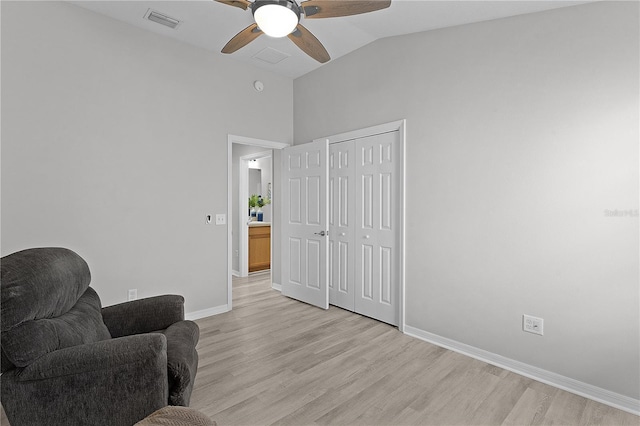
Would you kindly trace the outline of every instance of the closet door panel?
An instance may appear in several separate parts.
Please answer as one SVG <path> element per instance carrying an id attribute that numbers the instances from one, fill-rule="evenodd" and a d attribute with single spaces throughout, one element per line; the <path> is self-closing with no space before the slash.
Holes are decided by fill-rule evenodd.
<path id="1" fill-rule="evenodd" d="M 282 154 L 282 225 L 281 265 L 282 269 L 282 294 L 289 297 L 326 309 L 329 307 L 328 284 L 329 267 L 327 238 L 328 220 L 328 141 L 325 140 L 284 148 Z"/>
<path id="2" fill-rule="evenodd" d="M 392 132 L 359 139 L 355 142 L 356 155 L 356 173 L 358 184 L 356 191 L 356 216 L 359 220 L 355 228 L 356 278 L 355 311 L 362 314 L 394 325 L 398 324 L 398 301 L 399 269 L 400 265 L 398 253 L 399 229 L 399 210 L 397 206 L 398 194 L 401 189 L 398 170 L 398 132 Z"/>
<path id="3" fill-rule="evenodd" d="M 353 311 L 354 307 L 354 254 L 353 233 L 355 222 L 355 207 L 354 203 L 355 189 L 355 182 L 354 141 L 350 141 L 330 145 L 329 152 L 329 240 L 330 248 L 329 303 L 336 306 Z"/>

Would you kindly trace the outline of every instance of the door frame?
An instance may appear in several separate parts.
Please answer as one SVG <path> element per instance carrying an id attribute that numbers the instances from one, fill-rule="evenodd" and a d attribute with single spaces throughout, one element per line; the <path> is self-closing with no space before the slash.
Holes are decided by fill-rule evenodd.
<path id="1" fill-rule="evenodd" d="M 401 209 L 400 216 L 399 255 L 400 257 L 399 268 L 400 283 L 398 291 L 399 310 L 398 325 L 399 331 L 404 332 L 405 326 L 405 270 L 406 266 L 405 251 L 406 217 L 405 219 L 406 205 L 406 171 L 405 167 L 406 161 L 406 119 L 403 119 L 391 122 L 325 137 L 314 139 L 314 141 L 321 140 L 326 140 L 330 144 L 361 138 L 378 134 L 399 131 L 399 149 L 400 155 L 399 174 L 401 181 L 401 190 L 399 196 L 399 204 Z"/>
<path id="2" fill-rule="evenodd" d="M 284 148 L 291 145 L 289 143 L 279 142 L 228 134 L 227 153 L 227 217 L 228 221 L 227 226 L 227 309 L 232 311 L 232 282 L 233 260 L 233 238 L 232 234 L 233 226 L 233 191 L 232 187 L 233 179 L 233 156 L 232 152 L 234 143 L 261 147 L 272 150 Z M 275 236 L 274 238 L 279 238 L 279 236 Z"/>

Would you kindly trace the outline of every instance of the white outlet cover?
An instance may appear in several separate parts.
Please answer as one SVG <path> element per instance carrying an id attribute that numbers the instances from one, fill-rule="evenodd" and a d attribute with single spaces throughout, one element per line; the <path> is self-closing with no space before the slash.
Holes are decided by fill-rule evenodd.
<path id="1" fill-rule="evenodd" d="M 136 300 L 137 298 L 137 289 L 129 289 L 128 292 L 128 301 Z"/>
<path id="2" fill-rule="evenodd" d="M 216 225 L 225 225 L 226 223 L 226 214 L 216 214 Z"/>
<path id="3" fill-rule="evenodd" d="M 544 324 L 542 318 L 535 317 L 524 314 L 523 317 L 523 331 L 540 335 L 543 335 L 544 331 Z"/>

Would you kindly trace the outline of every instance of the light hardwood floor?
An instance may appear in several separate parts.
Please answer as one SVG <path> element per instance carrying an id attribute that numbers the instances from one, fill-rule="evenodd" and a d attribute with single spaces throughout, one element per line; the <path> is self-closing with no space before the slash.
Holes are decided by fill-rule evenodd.
<path id="1" fill-rule="evenodd" d="M 235 425 L 549 425 L 640 425 L 639 417 L 569 393 L 456 353 L 404 335 L 391 326 L 333 307 L 326 311 L 286 298 L 270 288 L 269 275 L 264 273 L 234 280 L 233 311 L 197 321 L 202 331 L 198 347 L 200 362 L 190 406 L 207 414 L 221 426 Z M 3 411 L 1 425 L 9 425 Z"/>
<path id="2" fill-rule="evenodd" d="M 268 273 L 234 280 L 233 311 L 197 321 L 202 331 L 199 346 L 200 364 L 190 406 L 204 412 L 221 425 L 303 425 L 312 424 L 347 425 L 640 425 L 639 417 L 572 394 L 456 353 L 404 335 L 389 325 L 333 307 L 326 311 L 286 298 L 270 288 Z"/>

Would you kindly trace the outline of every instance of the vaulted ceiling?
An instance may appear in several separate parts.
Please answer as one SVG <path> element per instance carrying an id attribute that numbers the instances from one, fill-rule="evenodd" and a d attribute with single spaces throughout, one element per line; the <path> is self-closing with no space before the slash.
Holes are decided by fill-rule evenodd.
<path id="1" fill-rule="evenodd" d="M 335 18 L 302 20 L 303 25 L 319 39 L 334 60 L 376 40 L 387 37 L 431 30 L 581 4 L 587 1 L 480 1 L 392 0 L 391 6 L 387 9 L 360 15 Z M 205 49 L 216 55 L 223 55 L 220 51 L 230 38 L 253 22 L 251 12 L 211 0 L 181 1 L 86 1 L 70 1 L 76 5 L 155 33 L 161 34 Z M 224 55 L 231 59 L 254 65 L 294 79 L 323 65 L 306 55 L 287 38 L 275 39 L 263 35 L 231 55 Z M 175 30 L 145 19 L 149 9 L 156 11 L 181 21 Z M 424 52 L 413 52 L 418 56 Z"/>

